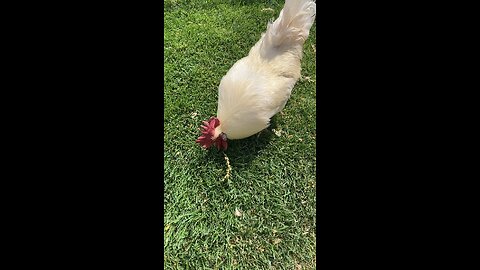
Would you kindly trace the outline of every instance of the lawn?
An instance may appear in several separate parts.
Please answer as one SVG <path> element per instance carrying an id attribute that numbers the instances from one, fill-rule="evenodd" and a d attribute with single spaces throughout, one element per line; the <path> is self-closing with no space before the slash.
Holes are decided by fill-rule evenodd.
<path id="1" fill-rule="evenodd" d="M 316 22 L 312 27 L 309 38 L 305 44 L 302 65 L 302 79 L 298 81 L 284 110 L 273 117 L 271 126 L 261 133 L 242 140 L 229 140 L 229 149 L 225 152 L 231 167 L 229 176 L 225 177 L 228 169 L 224 153 L 214 148 L 203 150 L 194 141 L 200 134 L 201 121 L 215 115 L 217 108 L 217 88 L 221 79 L 235 62 L 246 55 L 265 30 L 268 20 L 277 17 L 283 5 L 283 1 L 246 1 L 204 0 L 192 1 L 164 0 L 164 160 L 165 164 L 164 181 L 164 269 L 315 269 L 316 257 L 316 190 L 316 73 L 315 66 Z"/>

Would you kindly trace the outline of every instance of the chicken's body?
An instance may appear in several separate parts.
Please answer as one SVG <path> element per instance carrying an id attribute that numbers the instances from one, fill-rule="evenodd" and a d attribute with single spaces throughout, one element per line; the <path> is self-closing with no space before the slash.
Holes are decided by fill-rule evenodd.
<path id="1" fill-rule="evenodd" d="M 271 117 L 283 109 L 289 98 L 293 87 L 300 77 L 303 45 L 308 36 L 315 17 L 316 7 L 312 0 L 286 0 L 285 5 L 279 16 L 274 22 L 269 24 L 266 31 L 250 51 L 248 56 L 237 61 L 222 79 L 219 86 L 219 92 L 217 116 L 219 124 L 212 133 L 212 140 L 216 140 L 221 133 L 225 134 L 227 139 L 242 139 L 255 134 L 268 127 Z"/>

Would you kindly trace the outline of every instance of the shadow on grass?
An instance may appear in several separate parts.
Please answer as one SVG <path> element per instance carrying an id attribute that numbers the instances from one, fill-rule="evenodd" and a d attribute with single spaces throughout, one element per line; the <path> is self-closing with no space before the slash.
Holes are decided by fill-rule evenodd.
<path id="1" fill-rule="evenodd" d="M 260 152 L 268 146 L 274 134 L 272 130 L 277 127 L 276 116 L 273 116 L 269 127 L 254 135 L 244 139 L 238 140 L 229 140 L 228 148 L 225 152 L 229 159 L 232 166 L 239 168 L 248 167 L 252 160 L 256 158 Z M 218 150 L 214 147 L 213 147 L 206 151 L 204 156 L 200 157 L 200 159 L 207 160 L 213 160 L 220 166 L 225 166 L 224 152 Z"/>

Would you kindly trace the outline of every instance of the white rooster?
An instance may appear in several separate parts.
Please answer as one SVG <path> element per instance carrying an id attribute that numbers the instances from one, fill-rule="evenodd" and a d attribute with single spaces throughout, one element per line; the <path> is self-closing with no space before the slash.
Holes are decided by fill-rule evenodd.
<path id="1" fill-rule="evenodd" d="M 250 51 L 248 55 L 236 62 L 222 79 L 219 86 L 219 91 L 217 117 L 211 117 L 208 121 L 204 121 L 202 135 L 195 141 L 205 148 L 215 145 L 219 149 L 227 149 L 227 139 L 242 139 L 258 133 L 269 126 L 270 118 L 283 109 L 289 98 L 293 87 L 301 75 L 301 61 L 303 53 L 303 45 L 309 35 L 309 31 L 314 21 L 316 13 L 316 3 L 311 0 L 287 0 L 279 16 L 273 23 L 269 23 L 266 31 Z"/>

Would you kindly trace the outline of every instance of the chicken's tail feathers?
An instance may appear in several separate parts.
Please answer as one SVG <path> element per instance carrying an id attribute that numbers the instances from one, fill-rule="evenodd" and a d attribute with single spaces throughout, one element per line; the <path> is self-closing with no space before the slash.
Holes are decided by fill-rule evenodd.
<path id="1" fill-rule="evenodd" d="M 314 21 L 316 13 L 316 3 L 312 0 L 286 0 L 284 7 L 280 13 L 279 17 L 275 21 L 268 24 L 266 33 L 264 35 L 262 45 L 263 49 L 270 49 L 273 47 L 278 47 L 285 44 L 291 45 L 290 44 L 294 43 L 302 45 L 308 37 L 310 29 Z"/>

